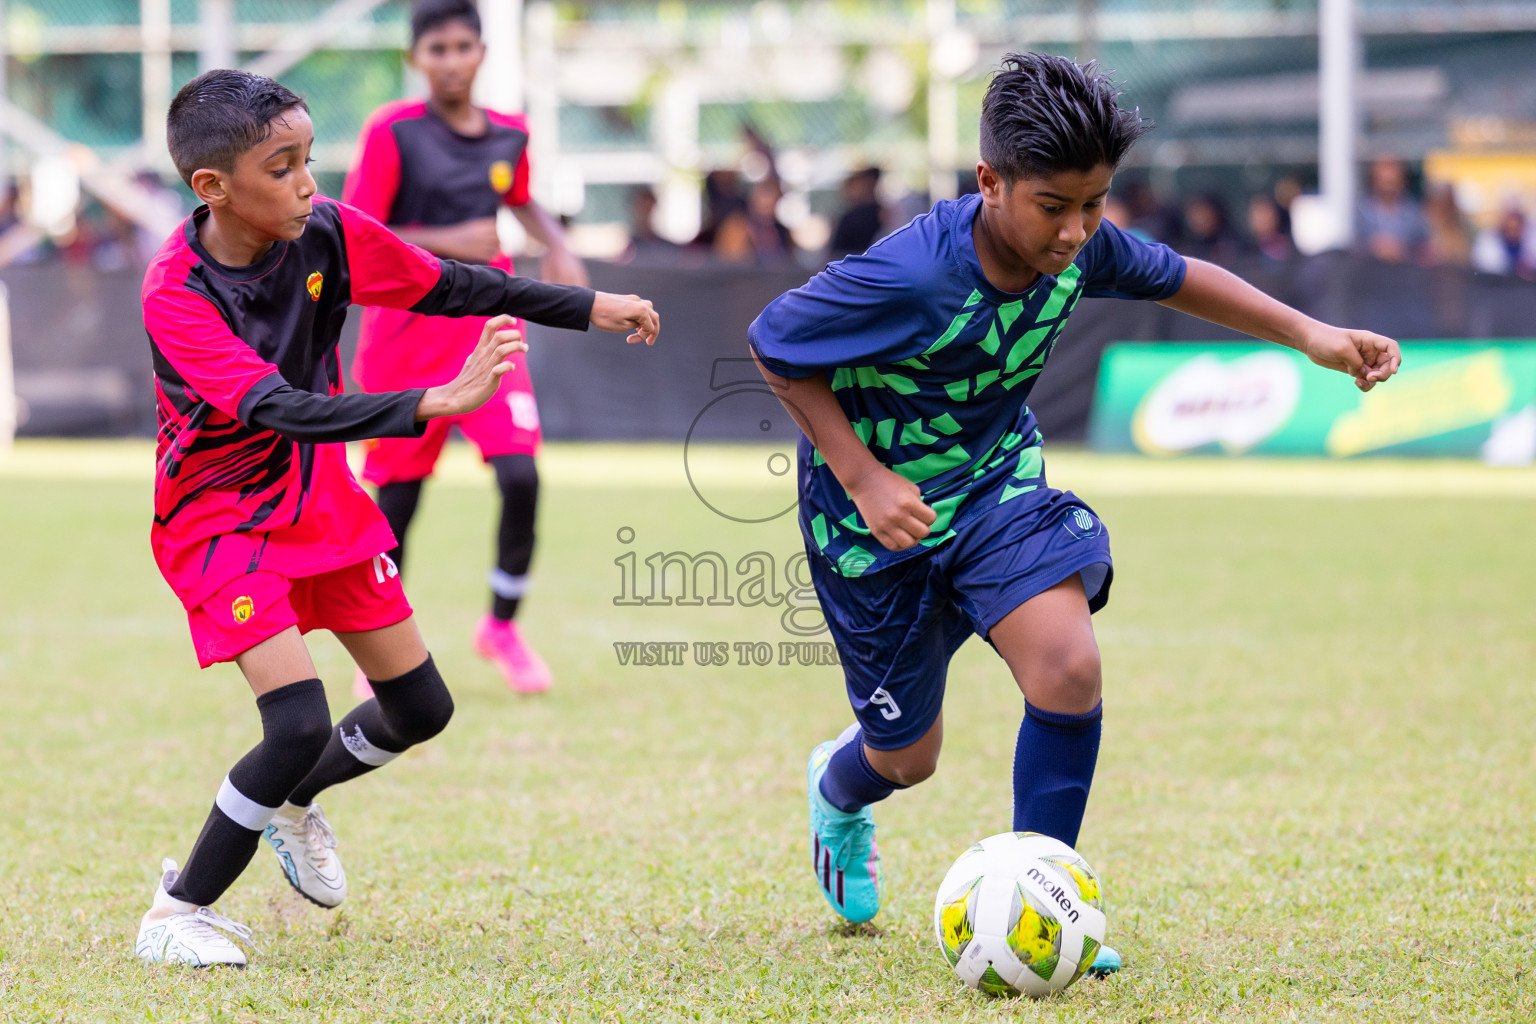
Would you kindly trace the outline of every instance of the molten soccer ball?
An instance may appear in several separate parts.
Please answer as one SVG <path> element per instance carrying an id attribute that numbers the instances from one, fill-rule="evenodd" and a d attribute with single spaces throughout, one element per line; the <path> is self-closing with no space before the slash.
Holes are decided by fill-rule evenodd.
<path id="1" fill-rule="evenodd" d="M 1065 990 L 1089 969 L 1104 938 L 1106 925 L 1100 884 L 1093 870 L 1072 848 L 1055 839 L 1033 832 L 1008 832 L 988 837 L 973 845 L 954 863 L 939 887 L 934 910 L 935 931 L 941 954 L 967 985 L 993 995 L 1038 997 Z"/>

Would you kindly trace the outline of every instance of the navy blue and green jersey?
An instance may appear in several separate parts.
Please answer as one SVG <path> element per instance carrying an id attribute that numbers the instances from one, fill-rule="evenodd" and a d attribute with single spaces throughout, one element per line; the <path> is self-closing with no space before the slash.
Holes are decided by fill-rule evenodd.
<path id="1" fill-rule="evenodd" d="M 1025 293 L 1004 293 L 985 279 L 975 250 L 972 231 L 981 196 L 972 195 L 938 205 L 863 253 L 831 264 L 805 285 L 779 297 L 750 325 L 749 341 L 766 368 L 783 377 L 802 378 L 824 373 L 855 432 L 880 462 L 916 483 L 937 516 L 927 539 L 903 552 L 888 551 L 868 530 L 851 499 L 807 438 L 800 442 L 800 519 L 807 541 L 843 576 L 858 576 L 930 551 L 951 538 L 971 516 L 1044 487 L 1041 435 L 1026 401 L 1071 311 L 1082 296 L 1157 300 L 1171 296 L 1182 284 L 1186 263 L 1164 245 L 1141 241 L 1105 222 L 1060 276 L 1043 276 Z"/>

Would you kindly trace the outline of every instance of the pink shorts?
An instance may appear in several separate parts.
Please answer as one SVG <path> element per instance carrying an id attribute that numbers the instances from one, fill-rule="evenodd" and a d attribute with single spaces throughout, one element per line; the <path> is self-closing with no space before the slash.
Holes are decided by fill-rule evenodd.
<path id="1" fill-rule="evenodd" d="M 431 475 L 451 429 L 455 426 L 476 447 L 484 460 L 503 455 L 522 454 L 536 455 L 541 442 L 540 420 L 524 358 L 521 354 L 514 359 L 516 367 L 503 376 L 497 393 L 484 405 L 473 412 L 458 416 L 433 418 L 420 438 L 377 438 L 365 443 L 366 458 L 363 474 L 365 480 L 377 486 L 425 479 Z"/>
<path id="2" fill-rule="evenodd" d="M 404 594 L 397 568 L 387 554 L 315 576 L 290 579 L 274 572 L 259 571 L 235 579 L 187 615 L 200 668 L 230 660 L 295 624 L 305 633 L 318 628 L 341 632 L 360 632 L 391 626 L 408 618 L 413 611 Z"/>

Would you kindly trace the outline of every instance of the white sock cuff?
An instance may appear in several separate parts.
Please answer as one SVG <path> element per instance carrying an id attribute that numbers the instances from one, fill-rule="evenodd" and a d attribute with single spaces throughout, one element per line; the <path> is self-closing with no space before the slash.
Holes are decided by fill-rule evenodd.
<path id="1" fill-rule="evenodd" d="M 360 725 L 356 726 L 353 734 L 348 735 L 344 725 L 339 727 L 341 740 L 346 749 L 359 761 L 372 767 L 380 767 L 399 756 L 399 752 L 387 751 L 372 744 L 363 733 Z"/>
<path id="2" fill-rule="evenodd" d="M 226 775 L 217 793 L 215 802 L 217 807 L 234 822 L 251 831 L 264 831 L 279 808 L 265 806 L 250 799 L 240 792 Z"/>
<path id="3" fill-rule="evenodd" d="M 528 574 L 512 575 L 499 568 L 493 568 L 488 575 L 489 585 L 494 594 L 504 599 L 520 599 L 525 595 L 528 588 L 529 578 Z"/>

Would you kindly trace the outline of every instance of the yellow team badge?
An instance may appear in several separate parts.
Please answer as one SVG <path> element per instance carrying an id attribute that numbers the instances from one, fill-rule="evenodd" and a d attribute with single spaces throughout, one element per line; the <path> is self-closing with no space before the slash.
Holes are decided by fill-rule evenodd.
<path id="1" fill-rule="evenodd" d="M 248 596 L 242 596 L 233 600 L 231 608 L 232 616 L 237 624 L 242 624 L 250 619 L 254 611 L 254 605 L 252 599 Z M 318 290 L 317 286 L 314 290 Z"/>
<path id="2" fill-rule="evenodd" d="M 511 164 L 504 160 L 498 160 L 491 165 L 489 171 L 489 177 L 491 185 L 496 192 L 504 194 L 511 188 L 513 181 L 513 170 Z"/>
<path id="3" fill-rule="evenodd" d="M 310 274 L 307 279 L 306 286 L 308 292 L 312 300 L 318 301 L 323 284 L 323 277 L 321 273 L 317 271 Z"/>

